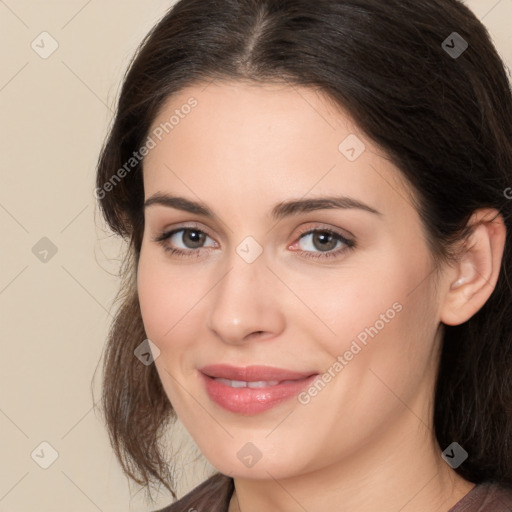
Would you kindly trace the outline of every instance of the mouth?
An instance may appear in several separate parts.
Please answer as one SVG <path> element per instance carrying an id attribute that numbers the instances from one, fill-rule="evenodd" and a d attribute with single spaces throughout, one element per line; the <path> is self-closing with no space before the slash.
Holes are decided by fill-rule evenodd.
<path id="1" fill-rule="evenodd" d="M 264 366 L 237 367 L 226 365 L 212 365 L 200 369 L 200 375 L 204 383 L 207 394 L 212 401 L 226 410 L 239 414 L 252 415 L 260 413 L 274 407 L 295 396 L 314 381 L 319 374 L 313 371 L 300 372 L 279 368 Z"/>

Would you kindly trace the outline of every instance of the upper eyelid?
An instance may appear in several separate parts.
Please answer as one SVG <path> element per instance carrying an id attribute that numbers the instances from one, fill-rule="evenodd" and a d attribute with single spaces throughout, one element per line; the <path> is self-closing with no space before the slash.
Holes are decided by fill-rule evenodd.
<path id="1" fill-rule="evenodd" d="M 348 240 L 355 238 L 352 234 L 341 228 L 330 227 L 321 223 L 319 224 L 302 228 L 299 228 L 298 236 L 302 236 L 309 233 L 318 231 L 320 232 L 324 231 L 333 233 L 339 236 Z"/>

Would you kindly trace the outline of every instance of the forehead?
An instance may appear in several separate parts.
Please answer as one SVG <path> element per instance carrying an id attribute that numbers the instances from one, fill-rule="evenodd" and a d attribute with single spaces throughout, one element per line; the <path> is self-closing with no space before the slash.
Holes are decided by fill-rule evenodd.
<path id="1" fill-rule="evenodd" d="M 197 130 L 197 136 L 204 136 L 202 143 L 210 142 L 214 143 L 221 139 L 233 141 L 238 151 L 242 150 L 249 156 L 256 154 L 263 155 L 266 147 L 277 146 L 281 140 L 281 152 L 290 153 L 299 153 L 301 140 L 313 134 L 321 135 L 324 140 L 323 151 L 329 146 L 337 152 L 339 136 L 346 132 L 359 132 L 358 128 L 348 115 L 327 96 L 320 91 L 309 88 L 280 84 L 263 84 L 248 82 L 222 82 L 216 83 L 198 84 L 182 90 L 165 101 L 151 127 L 151 132 L 160 127 L 164 129 L 163 139 L 171 133 L 176 142 L 180 139 L 180 135 L 188 136 L 191 130 Z M 254 147 L 255 141 L 266 142 L 266 146 Z M 275 140 L 273 134 L 278 134 L 282 139 Z M 312 142 L 319 143 L 319 137 L 315 137 Z M 295 140 L 296 144 L 285 144 Z M 192 102 L 195 106 L 190 108 Z"/>
<path id="2" fill-rule="evenodd" d="M 366 199 L 382 211 L 384 203 L 404 201 L 410 191 L 384 153 L 365 136 L 351 117 L 325 95 L 315 89 L 279 84 L 233 83 L 198 84 L 184 89 L 166 101 L 154 121 L 149 132 L 157 144 L 144 159 L 144 178 L 146 197 L 152 193 L 174 189 L 190 193 L 190 189 L 200 197 L 214 197 L 219 200 L 243 193 L 282 200 L 283 193 L 291 197 L 338 192 Z"/>

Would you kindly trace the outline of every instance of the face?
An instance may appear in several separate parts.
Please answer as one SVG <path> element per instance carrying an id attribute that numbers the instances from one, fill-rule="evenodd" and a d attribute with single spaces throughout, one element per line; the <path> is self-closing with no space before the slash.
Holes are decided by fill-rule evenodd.
<path id="1" fill-rule="evenodd" d="M 168 101 L 151 127 L 155 144 L 144 161 L 145 200 L 153 198 L 145 209 L 145 228 L 137 276 L 138 292 L 146 335 L 161 351 L 154 362 L 166 393 L 181 421 L 211 464 L 224 474 L 258 479 L 283 478 L 349 460 L 354 455 L 361 457 L 386 436 L 390 441 L 400 431 L 418 432 L 422 420 L 428 423 L 437 359 L 440 304 L 433 285 L 433 265 L 420 220 L 399 172 L 348 116 L 313 89 L 286 86 L 215 83 L 187 88 Z M 229 380 L 261 381 L 258 388 L 232 388 L 232 383 L 207 377 L 205 367 L 222 364 L 238 368 L 240 373 L 217 372 Z M 245 368 L 256 365 L 293 371 L 299 374 L 244 373 Z M 204 210 L 183 209 L 186 202 L 155 201 L 156 195 L 178 197 L 201 204 Z M 282 207 L 286 203 L 323 198 L 340 199 L 337 204 L 306 203 L 302 208 Z M 162 134 L 161 126 L 174 115 L 173 127 Z"/>

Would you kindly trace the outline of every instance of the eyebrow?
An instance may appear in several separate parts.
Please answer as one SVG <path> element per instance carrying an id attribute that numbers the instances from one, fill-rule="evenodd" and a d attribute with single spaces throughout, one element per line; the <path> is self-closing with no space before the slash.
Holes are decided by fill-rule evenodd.
<path id="1" fill-rule="evenodd" d="M 277 221 L 285 217 L 318 210 L 323 209 L 359 209 L 379 216 L 383 215 L 380 212 L 366 204 L 354 198 L 343 196 L 328 196 L 308 199 L 290 200 L 276 204 L 273 208 L 270 215 L 273 220 Z M 204 204 L 181 197 L 160 193 L 156 193 L 145 201 L 144 209 L 156 204 L 188 212 L 189 213 L 200 215 L 213 219 L 215 216 L 212 211 Z"/>

